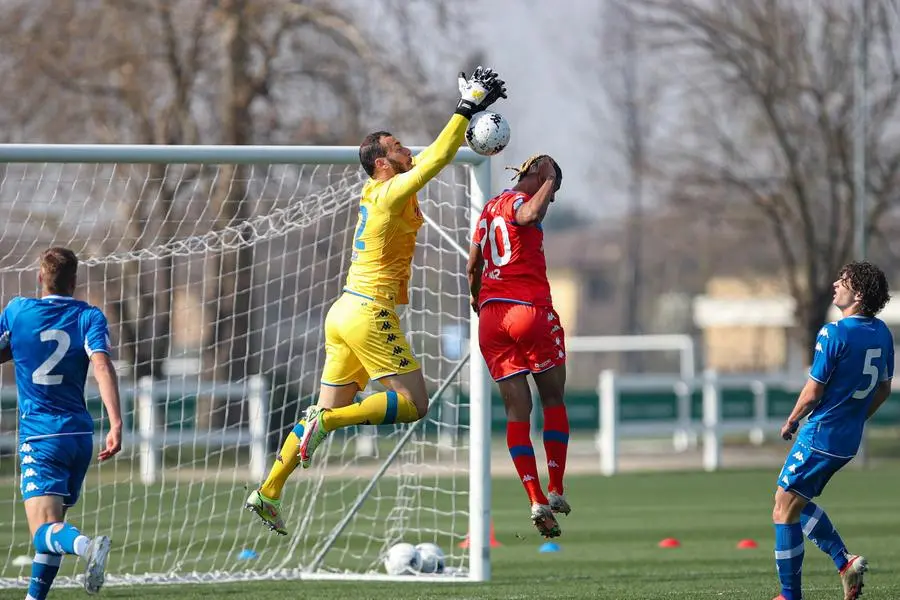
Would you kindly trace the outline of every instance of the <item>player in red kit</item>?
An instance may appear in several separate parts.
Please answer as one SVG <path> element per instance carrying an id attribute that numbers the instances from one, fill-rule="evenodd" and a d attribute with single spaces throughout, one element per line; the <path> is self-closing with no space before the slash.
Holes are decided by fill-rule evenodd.
<path id="1" fill-rule="evenodd" d="M 558 537 L 561 532 L 554 513 L 568 514 L 571 509 L 565 498 L 563 484 L 569 433 L 569 424 L 563 398 L 566 373 L 564 332 L 553 306 L 546 271 L 541 222 L 562 181 L 561 168 L 550 156 L 542 155 L 530 158 L 516 170 L 515 186 L 493 198 L 485 205 L 473 238 L 467 268 L 473 309 L 479 314 L 479 344 L 490 373 L 499 386 L 507 414 L 507 442 L 510 454 L 530 500 L 532 522 L 544 537 Z M 548 495 L 543 494 L 530 435 L 531 394 L 527 379 L 528 374 L 532 375 L 539 391 L 544 417 L 543 439 L 549 474 Z"/>

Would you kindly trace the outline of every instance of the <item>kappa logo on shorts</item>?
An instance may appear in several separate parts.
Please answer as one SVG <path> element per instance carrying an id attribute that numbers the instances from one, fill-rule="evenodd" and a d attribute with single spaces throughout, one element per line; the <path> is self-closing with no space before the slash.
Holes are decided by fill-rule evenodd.
<path id="1" fill-rule="evenodd" d="M 22 476 L 23 480 L 24 478 L 33 477 L 37 475 L 37 473 L 34 469 L 30 468 L 29 468 L 23 472 Z"/>
<path id="2" fill-rule="evenodd" d="M 408 366 L 410 363 L 408 359 L 404 358 L 402 358 L 399 362 L 399 367 L 403 368 L 404 367 Z"/>
<path id="3" fill-rule="evenodd" d="M 398 337 L 394 334 L 392 333 L 387 336 L 387 342 L 390 343 L 394 342 L 397 338 Z"/>
<path id="4" fill-rule="evenodd" d="M 542 369 L 546 367 L 551 364 L 552 360 L 552 359 L 540 363 L 536 363 L 534 368 L 537 369 Z"/>
<path id="5" fill-rule="evenodd" d="M 21 464 L 32 464 L 36 462 L 34 458 L 29 455 L 27 455 L 22 458 Z"/>
<path id="6" fill-rule="evenodd" d="M 25 492 L 30 492 L 35 491 L 39 488 L 38 487 L 35 483 L 31 482 L 29 482 L 25 487 Z"/>
<path id="7" fill-rule="evenodd" d="M 26 442 L 21 445 L 20 450 L 21 452 L 25 453 L 30 452 L 33 450 L 32 446 L 28 443 Z"/>
<path id="8" fill-rule="evenodd" d="M 555 333 L 561 329 L 561 327 L 557 324 L 552 327 L 550 331 L 551 334 Z"/>
<path id="9" fill-rule="evenodd" d="M 389 314 L 389 312 L 387 310 L 383 309 L 379 312 L 378 317 L 383 318 L 388 316 Z"/>
<path id="10" fill-rule="evenodd" d="M 392 351 L 394 355 L 398 355 L 402 353 L 403 352 L 403 348 L 400 346 L 394 346 L 393 351 Z"/>
<path id="11" fill-rule="evenodd" d="M 384 322 L 381 327 L 382 332 L 383 331 L 390 330 L 392 327 L 390 323 L 388 322 Z"/>

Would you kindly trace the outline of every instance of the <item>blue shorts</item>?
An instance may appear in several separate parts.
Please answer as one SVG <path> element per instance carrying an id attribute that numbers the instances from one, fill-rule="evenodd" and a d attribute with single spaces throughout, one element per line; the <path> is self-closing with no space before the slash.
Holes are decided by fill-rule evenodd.
<path id="1" fill-rule="evenodd" d="M 68 435 L 43 438 L 21 443 L 19 447 L 21 492 L 23 499 L 40 496 L 53 495 L 62 496 L 64 505 L 71 506 L 76 504 L 93 455 L 93 435 Z"/>
<path id="2" fill-rule="evenodd" d="M 779 476 L 778 485 L 786 491 L 791 492 L 810 500 L 820 495 L 833 475 L 852 459 L 831 456 L 812 449 L 801 442 L 796 441 L 790 451 Z"/>

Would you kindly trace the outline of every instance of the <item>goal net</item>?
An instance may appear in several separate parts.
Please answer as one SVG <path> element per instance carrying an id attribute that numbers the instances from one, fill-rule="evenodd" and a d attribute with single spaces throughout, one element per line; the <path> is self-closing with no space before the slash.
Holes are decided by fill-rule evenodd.
<path id="1" fill-rule="evenodd" d="M 37 266 L 39 251 L 55 244 L 72 248 L 81 258 L 77 296 L 102 308 L 108 317 L 121 390 L 125 433 L 123 451 L 113 460 L 91 466 L 80 501 L 67 517 L 88 535 L 108 534 L 113 542 L 108 574 L 109 584 L 317 577 L 385 577 L 383 557 L 396 542 L 437 543 L 447 557 L 443 579 L 487 579 L 486 526 L 488 503 L 489 412 L 486 377 L 479 353 L 469 362 L 470 314 L 465 265 L 473 207 L 482 204 L 489 180 L 489 164 L 467 149 L 418 195 L 426 224 L 419 233 L 408 306 L 397 309 L 433 399 L 428 418 L 414 425 L 362 426 L 336 431 L 317 453 L 312 469 L 293 472 L 282 497 L 288 537 L 273 535 L 242 506 L 249 492 L 263 480 L 284 437 L 317 394 L 324 353 L 323 317 L 342 290 L 354 240 L 360 193 L 366 178 L 357 162 L 357 148 L 150 147 L 0 145 L 0 288 L 4 304 L 15 295 L 38 295 Z M 33 551 L 18 488 L 22 472 L 16 433 L 16 396 L 12 367 L 6 366 L 0 387 L 0 473 L 7 491 L 0 496 L 0 572 L 0 586 L 27 585 Z M 96 423 L 95 446 L 108 429 L 97 390 L 89 376 L 86 401 Z M 64 561 L 57 584 L 76 584 L 83 565 L 72 559 Z"/>

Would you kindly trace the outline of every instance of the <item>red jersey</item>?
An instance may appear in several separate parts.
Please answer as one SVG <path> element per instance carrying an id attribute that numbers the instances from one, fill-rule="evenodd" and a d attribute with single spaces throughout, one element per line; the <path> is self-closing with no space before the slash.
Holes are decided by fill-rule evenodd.
<path id="1" fill-rule="evenodd" d="M 480 245 L 484 259 L 484 269 L 479 298 L 479 306 L 491 301 L 508 301 L 543 306 L 552 306 L 550 287 L 546 272 L 546 263 L 543 248 L 543 233 L 540 224 L 524 226 L 517 224 L 515 220 L 516 209 L 532 197 L 517 191 L 507 190 L 487 202 L 481 214 L 472 242 Z"/>

